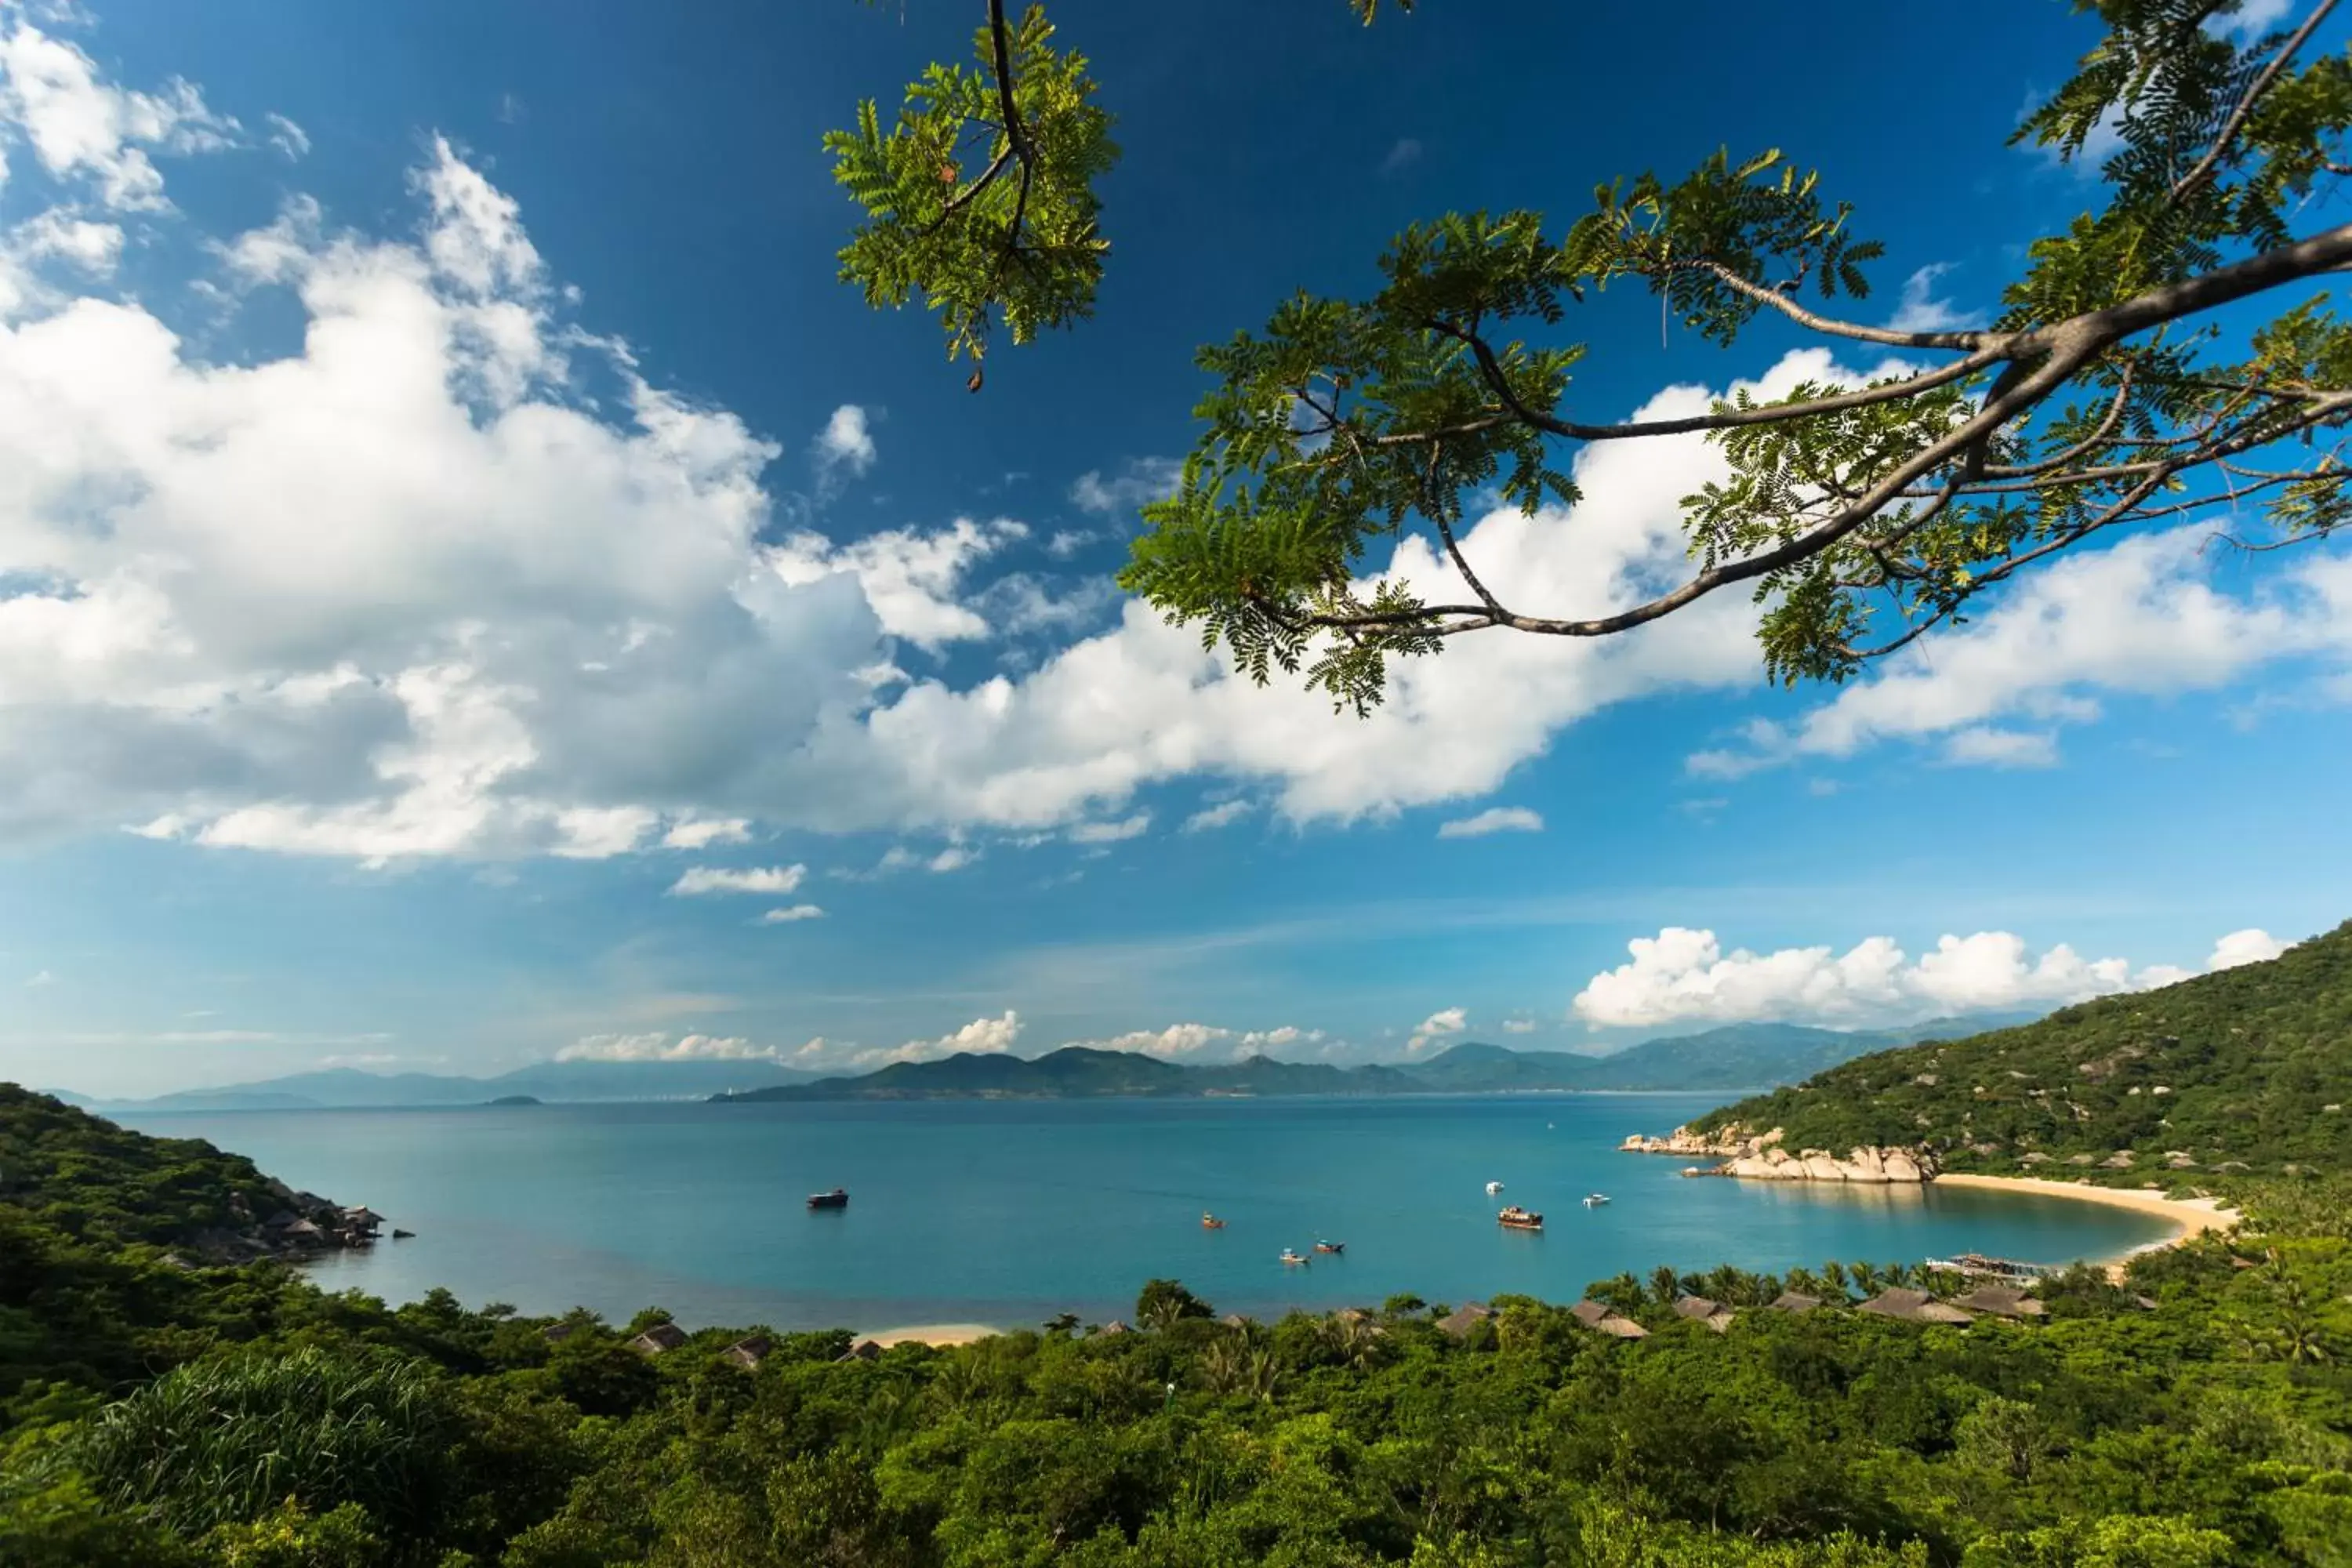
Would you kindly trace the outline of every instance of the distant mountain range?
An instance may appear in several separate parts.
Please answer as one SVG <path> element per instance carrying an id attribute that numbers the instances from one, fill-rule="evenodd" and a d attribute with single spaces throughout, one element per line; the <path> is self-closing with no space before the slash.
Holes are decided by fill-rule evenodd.
<path id="1" fill-rule="evenodd" d="M 1927 1039 L 1951 1038 L 2017 1020 L 1983 1016 L 1942 1020 L 1898 1030 L 1843 1032 L 1780 1024 L 1737 1024 L 1693 1036 L 1653 1040 L 1604 1058 L 1554 1051 L 1519 1051 L 1484 1043 L 1465 1042 L 1425 1061 L 1348 1068 L 1277 1061 L 1259 1055 L 1234 1064 L 1180 1064 L 1130 1053 L 1071 1046 L 1034 1059 L 965 1052 L 936 1061 L 896 1064 L 871 1073 L 730 1092 L 714 1098 L 735 1102 L 1021 1098 L 1353 1095 L 1522 1092 L 1549 1090 L 1714 1090 L 1768 1088 L 1796 1081 L 1863 1054 Z"/>
<path id="2" fill-rule="evenodd" d="M 1427 1060 L 1349 1068 L 1254 1058 L 1233 1064 L 1178 1064 L 1139 1054 L 1072 1047 L 1035 1058 L 964 1053 L 936 1061 L 898 1064 L 861 1076 L 823 1078 L 762 1061 L 551 1061 L 488 1078 L 330 1069 L 141 1100 L 107 1099 L 47 1090 L 71 1104 L 98 1110 L 189 1111 L 457 1107 L 527 1098 L 550 1104 L 672 1100 L 810 1100 L 920 1099 L 1365 1095 L 1575 1090 L 1748 1090 L 1793 1083 L 1858 1056 L 1925 1039 L 1951 1038 L 2026 1019 L 1980 1015 L 1895 1030 L 1843 1032 L 1782 1024 L 1737 1024 L 1690 1036 L 1652 1040 L 1606 1057 L 1464 1043 Z"/>
<path id="3" fill-rule="evenodd" d="M 762 1061 L 545 1061 L 488 1079 L 415 1073 L 374 1074 L 351 1068 L 331 1069 L 135 1100 L 54 1094 L 75 1105 L 104 1110 L 180 1111 L 214 1110 L 418 1108 L 478 1105 L 522 1096 L 544 1102 L 596 1102 L 708 1099 L 719 1093 L 804 1082 L 814 1076 Z"/>

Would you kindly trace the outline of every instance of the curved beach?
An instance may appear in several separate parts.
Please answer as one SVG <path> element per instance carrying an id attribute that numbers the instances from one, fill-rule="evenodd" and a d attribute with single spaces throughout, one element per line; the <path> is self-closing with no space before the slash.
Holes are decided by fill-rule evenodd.
<path id="1" fill-rule="evenodd" d="M 868 1340 L 886 1349 L 900 1343 L 916 1342 L 940 1348 L 972 1343 L 1002 1334 L 1003 1331 L 991 1325 L 973 1323 L 944 1323 L 900 1327 L 856 1336 L 861 1340 Z"/>
<path id="2" fill-rule="evenodd" d="M 2041 1178 L 1945 1173 L 1934 1177 L 1934 1185 L 2060 1197 L 2126 1209 L 2163 1219 L 2177 1227 L 2172 1237 L 2154 1247 L 2171 1247 L 2210 1231 L 2232 1229 L 2240 1223 L 2241 1215 L 2211 1197 L 2183 1199 L 2170 1197 L 2159 1191 L 2107 1187 L 2084 1183 Z M 2155 1249 L 2146 1247 L 2132 1249 L 2133 1253 Z"/>

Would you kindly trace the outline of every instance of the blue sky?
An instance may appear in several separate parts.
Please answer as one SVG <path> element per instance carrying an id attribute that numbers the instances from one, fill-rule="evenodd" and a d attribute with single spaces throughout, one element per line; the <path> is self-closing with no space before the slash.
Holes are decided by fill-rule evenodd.
<path id="1" fill-rule="evenodd" d="M 1127 156 L 1104 190 L 1113 255 L 1096 321 L 992 363 L 973 397 L 922 312 L 874 315 L 833 277 L 850 213 L 816 140 L 969 37 L 976 5 L 408 4 L 363 9 L 118 0 L 80 12 L 0 4 L 0 1076 L 110 1093 L 157 1090 L 334 1064 L 487 1072 L 556 1054 L 770 1054 L 803 1067 L 1103 1040 L 1175 1056 L 1392 1057 L 1470 1037 L 1578 1048 L 1750 1016 L 1852 1024 L 2056 1002 L 2256 955 L 2342 920 L 2352 830 L 2323 803 L 2344 765 L 2352 577 L 2341 549 L 2246 563 L 2179 536 L 2137 539 L 2035 577 L 1975 625 L 1843 691 L 1766 689 L 1737 603 L 1599 648 L 1479 639 L 1409 675 L 1370 723 L 1237 681 L 1109 587 L 1138 502 L 1189 443 L 1194 346 L 1260 322 L 1286 290 L 1360 291 L 1397 226 L 1454 206 L 1538 206 L 1565 223 L 1597 180 L 1773 144 L 1813 166 L 1887 245 L 1874 310 L 1984 311 L 2021 243 L 2082 208 L 2085 186 L 2004 137 L 2092 36 L 2051 0 L 1988 0 L 1979 26 L 1856 0 L 1762 31 L 1732 7 L 1440 1 L 1366 31 L 1329 4 L 1058 5 L 1065 39 L 1093 57 Z M 1474 553 L 1564 606 L 1662 568 L 1700 447 L 1593 457 L 1575 514 L 1482 523 Z M 1835 368 L 1772 330 L 1721 353 L 1624 297 L 1582 312 L 1579 408 L 1609 415 Z"/>

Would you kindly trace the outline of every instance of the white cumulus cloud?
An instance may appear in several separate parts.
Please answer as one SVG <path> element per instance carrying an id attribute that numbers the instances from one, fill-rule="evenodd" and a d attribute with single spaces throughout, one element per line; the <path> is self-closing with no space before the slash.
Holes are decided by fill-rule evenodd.
<path id="1" fill-rule="evenodd" d="M 776 1059 L 777 1051 L 742 1037 L 719 1037 L 693 1033 L 676 1037 L 666 1032 L 626 1034 L 600 1034 L 584 1037 L 557 1051 L 556 1060 L 635 1062 Z"/>
<path id="2" fill-rule="evenodd" d="M 760 919 L 760 924 L 772 925 L 795 923 L 824 917 L 825 910 L 812 902 L 794 905 L 772 909 L 764 912 Z"/>
<path id="3" fill-rule="evenodd" d="M 2250 928 L 2226 934 L 2218 940 L 2206 965 L 2209 971 L 2219 971 L 2277 958 L 2289 946 L 2261 929 Z"/>
<path id="4" fill-rule="evenodd" d="M 1285 1025 L 1272 1029 L 1242 1031 L 1198 1023 L 1181 1023 L 1158 1030 L 1138 1030 L 1108 1038 L 1070 1042 L 1095 1048 L 1139 1053 L 1171 1060 L 1198 1059 L 1209 1057 L 1239 1058 L 1278 1051 L 1292 1047 L 1319 1045 L 1326 1037 L 1323 1031 Z"/>
<path id="5" fill-rule="evenodd" d="M 1466 1008 L 1454 1006 L 1433 1013 L 1419 1024 L 1412 1033 L 1407 1043 L 1407 1055 L 1418 1055 L 1432 1044 L 1464 1032 L 1467 1026 Z"/>
<path id="6" fill-rule="evenodd" d="M 837 476 L 845 469 L 850 476 L 863 476 L 874 466 L 878 455 L 866 409 L 856 405 L 843 405 L 835 409 L 812 445 L 813 454 L 821 475 Z"/>
<path id="7" fill-rule="evenodd" d="M 2123 958 L 2086 959 L 2063 942 L 2033 955 L 2021 937 L 2002 931 L 1943 936 L 1914 963 L 1893 938 L 1873 935 L 1840 954 L 1828 945 L 1759 952 L 1723 947 L 1710 930 L 1671 927 L 1628 943 L 1631 962 L 1592 976 L 1573 1000 L 1573 1013 L 1596 1027 L 1769 1020 L 1848 1026 L 1881 1025 L 1969 1012 L 2061 1005 L 2104 994 L 2168 984 L 2189 976 L 2172 966 L 2135 967 Z M 2274 955 L 2275 945 L 2261 931 L 2245 931 L 2222 939 L 2210 967 Z"/>
<path id="8" fill-rule="evenodd" d="M 1483 837 L 1504 832 L 1541 832 L 1544 826 L 1543 817 L 1538 813 L 1526 807 L 1494 807 L 1465 818 L 1450 820 L 1440 826 L 1436 837 L 1444 839 Z"/>
<path id="9" fill-rule="evenodd" d="M 806 877 L 806 866 L 798 864 L 785 867 L 732 868 L 694 866 L 684 872 L 668 890 L 671 895 L 679 897 L 719 894 L 788 894 L 798 889 Z"/>

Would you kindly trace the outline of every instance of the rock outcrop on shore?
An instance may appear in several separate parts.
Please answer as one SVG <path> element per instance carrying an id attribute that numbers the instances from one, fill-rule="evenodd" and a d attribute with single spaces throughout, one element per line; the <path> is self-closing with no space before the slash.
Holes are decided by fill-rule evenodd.
<path id="1" fill-rule="evenodd" d="M 1829 1150 L 1808 1149 L 1791 1152 L 1781 1146 L 1781 1129 L 1751 1134 L 1735 1124 L 1709 1136 L 1683 1126 L 1664 1138 L 1632 1134 L 1620 1145 L 1622 1152 L 1674 1154 L 1714 1159 L 1722 1163 L 1705 1173 L 1759 1180 L 1836 1181 L 1884 1184 L 1932 1182 L 1937 1173 L 1933 1159 L 1926 1151 L 1894 1147 L 1856 1147 L 1841 1158 Z"/>

